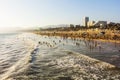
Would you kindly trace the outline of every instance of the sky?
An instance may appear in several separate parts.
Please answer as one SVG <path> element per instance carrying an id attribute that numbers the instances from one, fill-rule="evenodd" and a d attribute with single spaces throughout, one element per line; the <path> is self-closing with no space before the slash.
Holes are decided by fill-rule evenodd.
<path id="1" fill-rule="evenodd" d="M 67 24 L 82 24 L 82 21 L 83 17 L 87 16 L 92 20 L 96 21 L 103 20 L 116 22 L 120 22 L 120 0 L 0 0 L 0 32 L 1 30 L 3 31 L 8 29 L 9 30 L 15 28 L 16 26 L 18 30 L 18 28 L 37 27 L 40 27 L 50 25 Z"/>

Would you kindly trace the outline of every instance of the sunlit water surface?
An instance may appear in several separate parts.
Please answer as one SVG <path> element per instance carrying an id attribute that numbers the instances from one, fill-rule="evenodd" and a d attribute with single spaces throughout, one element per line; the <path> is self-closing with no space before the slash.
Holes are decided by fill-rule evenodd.
<path id="1" fill-rule="evenodd" d="M 113 43 L 107 42 L 102 42 L 98 41 L 92 42 L 94 41 L 89 41 L 81 39 L 75 39 L 77 40 L 69 39 L 71 38 L 66 39 L 59 37 L 54 37 L 42 36 L 34 34 L 28 33 L 22 33 L 16 34 L 0 34 L 0 79 L 3 80 L 7 78 L 16 74 L 18 74 L 21 72 L 23 72 L 28 69 L 31 64 L 32 66 L 31 68 L 36 70 L 38 65 L 44 65 L 44 63 L 46 63 L 54 59 L 56 59 L 62 56 L 69 55 L 65 53 L 71 52 L 74 53 L 76 52 L 80 54 L 83 54 L 96 59 L 110 63 L 118 67 L 120 67 L 120 44 Z M 48 74 L 47 73 L 46 71 L 45 73 L 41 71 L 40 75 Z M 44 66 L 41 66 L 37 68 L 41 68 L 40 67 L 44 68 Z M 30 73 L 33 75 L 34 75 L 34 73 Z M 28 70 L 30 70 L 29 68 Z M 34 72 L 33 70 L 32 72 Z"/>

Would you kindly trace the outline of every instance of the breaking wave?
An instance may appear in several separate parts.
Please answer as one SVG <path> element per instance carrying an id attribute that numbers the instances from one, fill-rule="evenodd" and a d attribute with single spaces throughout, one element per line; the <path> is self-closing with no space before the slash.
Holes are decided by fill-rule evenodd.
<path id="1" fill-rule="evenodd" d="M 32 52 L 33 50 L 34 52 L 35 42 L 33 40 L 27 37 L 26 38 L 26 34 L 13 34 L 15 35 L 11 35 L 7 36 L 9 35 L 2 37 L 4 36 L 0 36 L 1 37 L 0 40 L 3 41 L 5 41 L 1 44 L 0 45 L 2 45 L 2 47 L 0 49 L 2 52 L 3 53 L 0 53 L 1 58 L 0 65 L 0 79 L 3 80 L 9 79 L 10 77 L 27 69 L 27 66 L 28 68 L 30 64 L 29 63 L 32 58 L 31 54 Z"/>

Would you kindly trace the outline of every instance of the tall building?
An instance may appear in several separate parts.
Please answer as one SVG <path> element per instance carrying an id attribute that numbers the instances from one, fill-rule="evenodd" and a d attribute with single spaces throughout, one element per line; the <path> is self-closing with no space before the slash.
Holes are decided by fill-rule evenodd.
<path id="1" fill-rule="evenodd" d="M 88 27 L 89 17 L 85 17 L 83 21 L 83 25 L 86 27 Z"/>

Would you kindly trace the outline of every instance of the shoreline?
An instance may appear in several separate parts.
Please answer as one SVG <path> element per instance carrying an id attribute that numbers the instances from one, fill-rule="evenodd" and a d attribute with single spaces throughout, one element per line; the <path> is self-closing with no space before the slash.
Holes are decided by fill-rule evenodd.
<path id="1" fill-rule="evenodd" d="M 42 35 L 51 36 L 55 36 L 62 37 L 68 39 L 66 38 L 77 39 L 87 40 L 90 41 L 88 40 L 92 41 L 90 40 L 95 41 L 108 42 L 116 43 L 120 43 L 120 42 L 119 38 L 118 40 L 108 39 L 99 39 L 101 38 L 96 39 L 87 37 L 85 38 L 81 36 L 78 36 L 79 32 L 78 34 L 78 31 L 74 31 L 70 32 L 62 31 L 54 32 L 56 31 L 35 31 L 31 32 L 34 33 L 38 35 Z M 77 36 L 74 35 L 77 34 Z"/>
<path id="2" fill-rule="evenodd" d="M 107 79 L 105 80 L 114 79 L 120 79 L 120 73 L 119 71 L 120 69 L 116 67 L 116 66 L 106 62 L 93 58 L 90 57 L 83 54 L 81 53 L 83 52 L 72 51 L 74 50 L 64 48 L 59 46 L 56 48 L 57 44 L 58 45 L 63 43 L 59 43 L 59 41 L 61 39 L 56 39 L 56 41 L 54 37 L 52 40 L 53 40 L 58 43 L 56 43 L 56 46 L 47 46 L 47 44 L 51 44 L 50 45 L 54 42 L 50 41 L 52 39 L 51 38 L 38 35 L 37 37 L 32 36 L 37 34 L 30 34 L 34 39 L 40 46 L 38 46 L 38 48 L 39 50 L 35 52 L 35 54 L 33 56 L 35 59 L 25 71 L 19 73 L 10 77 L 11 79 L 20 80 L 34 80 L 32 79 L 41 80 L 65 80 L 63 79 L 73 80 L 82 79 L 80 80 L 89 79 L 96 79 L 94 80 L 101 79 Z M 63 46 L 68 44 L 69 43 L 65 43 Z M 38 42 L 39 40 L 41 43 L 40 45 Z M 39 51 L 40 49 L 40 53 Z"/>

